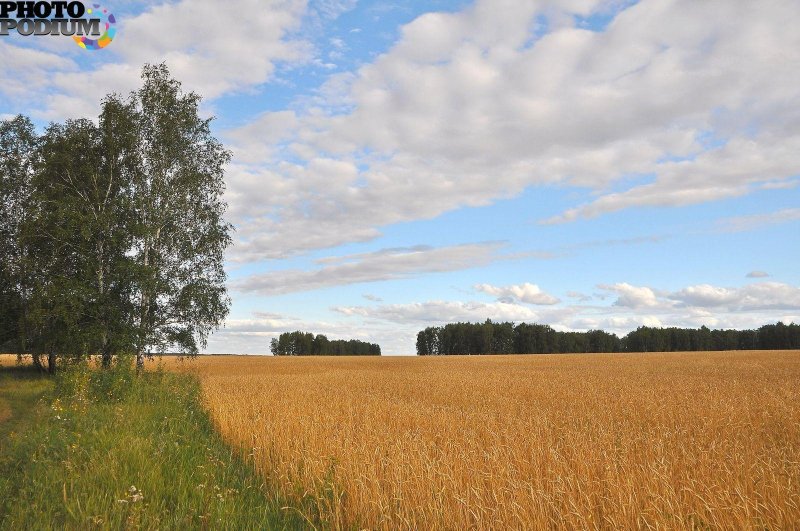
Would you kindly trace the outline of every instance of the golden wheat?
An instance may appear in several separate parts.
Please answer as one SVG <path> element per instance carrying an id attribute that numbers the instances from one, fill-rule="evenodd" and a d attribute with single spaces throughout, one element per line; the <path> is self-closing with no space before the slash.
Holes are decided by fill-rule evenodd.
<path id="1" fill-rule="evenodd" d="M 202 378 L 206 404 L 223 436 L 246 454 L 273 485 L 332 527 L 485 529 L 596 528 L 800 528 L 800 352 L 738 352 L 625 355 L 580 355 L 413 358 L 297 358 L 217 357 L 186 364 Z"/>

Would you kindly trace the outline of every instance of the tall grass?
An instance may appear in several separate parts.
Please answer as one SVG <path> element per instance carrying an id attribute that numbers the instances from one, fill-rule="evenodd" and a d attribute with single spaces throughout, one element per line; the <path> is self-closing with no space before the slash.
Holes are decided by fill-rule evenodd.
<path id="1" fill-rule="evenodd" d="M 225 438 L 251 456 L 256 467 L 268 481 L 279 484 L 284 497 L 315 500 L 313 513 L 334 528 L 429 529 L 659 528 L 800 529 L 800 354 L 796 352 L 718 353 L 378 359 L 284 358 L 214 358 L 196 363 L 212 418 Z"/>
<path id="2" fill-rule="evenodd" d="M 55 387 L 34 407 L 0 451 L 0 529 L 207 529 L 275 529 L 304 527 L 304 521 L 294 510 L 288 510 L 257 475 L 228 449 L 216 434 L 200 403 L 198 383 L 192 376 L 154 371 L 137 378 L 127 360 L 113 370 L 101 371 L 85 366 L 72 367 L 57 378 Z M 25 384 L 5 375 L 0 380 L 0 388 L 25 388 Z"/>
<path id="3" fill-rule="evenodd" d="M 0 355 L 0 456 L 13 441 L 15 432 L 29 421 L 29 414 L 41 397 L 52 390 L 53 382 L 32 367 L 16 364 L 16 356 Z"/>

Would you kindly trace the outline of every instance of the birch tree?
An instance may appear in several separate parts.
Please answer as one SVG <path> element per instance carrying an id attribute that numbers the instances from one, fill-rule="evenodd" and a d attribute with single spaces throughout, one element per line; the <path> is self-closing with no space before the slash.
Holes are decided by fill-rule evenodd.
<path id="1" fill-rule="evenodd" d="M 193 355 L 205 344 L 208 334 L 220 325 L 228 312 L 229 302 L 225 287 L 224 252 L 231 241 L 232 226 L 224 221 L 224 169 L 231 155 L 211 133 L 209 119 L 201 119 L 198 112 L 200 96 L 183 92 L 180 83 L 171 77 L 166 65 L 145 65 L 142 75 L 143 85 L 133 96 L 137 139 L 138 168 L 132 180 L 135 220 L 133 249 L 137 268 L 135 298 L 137 309 L 135 320 L 137 331 L 137 366 L 142 367 L 145 356 L 173 349 Z"/>
<path id="2" fill-rule="evenodd" d="M 132 311 L 133 262 L 128 252 L 133 240 L 130 230 L 132 211 L 131 191 L 126 180 L 125 161 L 131 157 L 134 141 L 124 120 L 127 115 L 118 101 L 110 97 L 104 104 L 98 126 L 88 120 L 74 120 L 50 125 L 41 139 L 37 167 L 33 181 L 32 202 L 24 235 L 30 282 L 32 287 L 27 322 L 33 333 L 30 351 L 47 353 L 52 371 L 56 356 L 81 357 L 91 354 L 101 354 L 104 365 L 109 364 L 114 353 L 133 349 Z"/>
<path id="3" fill-rule="evenodd" d="M 12 119 L 0 121 L 0 205 L 0 254 L 3 258 L 0 262 L 0 348 L 10 349 L 19 352 L 25 352 L 27 348 L 27 335 L 23 325 L 29 288 L 26 282 L 27 273 L 24 267 L 24 247 L 22 237 L 22 230 L 29 215 L 31 204 L 31 183 L 33 175 L 38 137 L 31 121 L 22 115 Z M 41 363 L 38 357 L 33 360 L 41 369 Z"/>
<path id="4" fill-rule="evenodd" d="M 99 121 L 75 120 L 50 125 L 40 138 L 29 120 L 21 117 L 0 122 L 0 197 L 0 251 L 5 256 L 0 271 L 0 344 L 14 342 L 16 350 L 32 354 L 37 365 L 45 354 L 53 371 L 57 356 L 83 357 L 99 353 L 106 366 L 117 353 L 136 352 L 139 369 L 147 356 L 172 350 L 195 355 L 228 313 L 229 301 L 225 288 L 224 251 L 230 243 L 232 226 L 224 221 L 224 168 L 231 155 L 211 133 L 209 119 L 199 118 L 199 95 L 184 93 L 163 64 L 143 68 L 141 88 L 125 99 L 110 94 L 103 102 Z"/>

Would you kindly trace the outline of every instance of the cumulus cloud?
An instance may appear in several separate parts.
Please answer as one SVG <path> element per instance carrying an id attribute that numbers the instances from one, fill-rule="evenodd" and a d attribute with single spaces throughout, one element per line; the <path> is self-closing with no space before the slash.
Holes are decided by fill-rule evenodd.
<path id="1" fill-rule="evenodd" d="M 3 81 L 0 85 L 0 92 L 8 101 L 17 102 L 27 101 L 30 93 L 38 87 L 49 84 L 52 72 L 65 70 L 72 71 L 77 70 L 77 65 L 70 57 L 62 57 L 50 51 L 14 45 L 9 39 L 0 39 L 0 67 L 3 73 Z"/>
<path id="2" fill-rule="evenodd" d="M 551 305 L 556 304 L 561 301 L 556 297 L 542 291 L 537 285 L 529 283 L 501 287 L 488 284 L 480 284 L 473 286 L 477 290 L 495 296 L 502 302 L 510 302 L 517 301 L 537 305 Z"/>
<path id="3" fill-rule="evenodd" d="M 634 286 L 627 283 L 618 283 L 610 285 L 599 285 L 598 288 L 617 293 L 618 297 L 614 303 L 614 305 L 633 309 L 648 308 L 656 307 L 664 303 L 659 300 L 655 293 L 651 288 L 644 286 Z"/>
<path id="4" fill-rule="evenodd" d="M 670 298 L 687 306 L 705 308 L 714 308 L 723 307 L 730 311 L 773 310 L 800 310 L 800 288 L 779 282 L 763 282 L 748 285 L 740 288 L 732 288 L 718 287 L 706 284 L 690 286 L 670 295 Z"/>
<path id="5" fill-rule="evenodd" d="M 244 163 L 257 163 L 270 158 L 274 156 L 276 152 L 285 142 L 289 141 L 298 125 L 298 120 L 296 115 L 292 110 L 272 112 L 265 112 L 245 126 L 226 132 L 226 139 L 232 144 L 234 155 L 237 161 Z"/>
<path id="6" fill-rule="evenodd" d="M 499 251 L 504 244 L 496 242 L 487 242 L 441 247 L 420 246 L 408 248 L 385 249 L 373 252 L 354 255 L 334 257 L 318 260 L 322 267 L 311 270 L 279 270 L 251 276 L 231 282 L 231 287 L 238 292 L 252 292 L 264 295 L 276 295 L 350 284 L 406 278 L 425 273 L 452 271 L 477 267 L 505 258 Z"/>
<path id="7" fill-rule="evenodd" d="M 800 288 L 779 282 L 761 282 L 738 287 L 726 287 L 703 284 L 689 286 L 677 291 L 658 290 L 645 286 L 634 286 L 627 283 L 620 283 L 609 285 L 598 285 L 601 289 L 616 293 L 617 297 L 612 305 L 633 310 L 654 312 L 661 311 L 670 312 L 679 307 L 695 310 L 721 309 L 726 312 L 736 312 L 770 310 L 800 310 Z"/>
<path id="8" fill-rule="evenodd" d="M 214 98 L 224 93 L 264 83 L 273 74 L 276 61 L 297 60 L 303 58 L 305 43 L 286 38 L 287 33 L 297 28 L 306 9 L 306 2 L 302 0 L 286 0 L 266 3 L 258 0 L 234 0 L 225 3 L 223 8 L 218 2 L 204 0 L 161 4 L 122 24 L 120 40 L 124 37 L 130 45 L 123 44 L 118 51 L 130 63 L 136 64 L 164 60 L 169 64 L 178 79 L 207 97 Z M 220 17 L 221 11 L 233 14 L 236 24 L 230 31 L 197 31 Z"/>
<path id="9" fill-rule="evenodd" d="M 39 116 L 50 119 L 96 116 L 101 98 L 109 92 L 127 93 L 139 85 L 139 70 L 143 64 L 166 61 L 173 75 L 183 83 L 186 89 L 196 91 L 210 100 L 230 92 L 241 92 L 264 83 L 273 77 L 279 63 L 309 61 L 312 51 L 308 43 L 290 36 L 300 25 L 307 8 L 306 0 L 284 0 L 264 3 L 258 0 L 231 0 L 223 5 L 211 0 L 183 0 L 147 6 L 146 10 L 135 15 L 119 17 L 117 39 L 96 60 L 94 69 L 78 69 L 76 59 L 81 50 L 66 38 L 56 46 L 49 42 L 29 48 L 0 43 L 0 65 L 7 74 L 19 72 L 5 80 L 0 92 L 18 96 L 35 107 Z M 222 31 L 205 31 L 212 22 L 225 17 L 232 12 L 235 26 Z M 20 63 L 26 68 L 13 68 Z"/>
<path id="10" fill-rule="evenodd" d="M 784 186 L 798 175 L 800 70 L 786 66 L 800 61 L 800 33 L 790 30 L 800 23 L 800 4 L 788 0 L 765 3 L 643 0 L 631 6 L 612 2 L 507 2 L 501 7 L 489 0 L 480 0 L 458 13 L 426 13 L 402 28 L 400 39 L 391 49 L 355 72 L 333 77 L 296 115 L 290 131 L 275 143 L 267 118 L 250 124 L 240 160 L 249 162 L 236 169 L 229 187 L 246 260 L 266 257 L 278 247 L 289 253 L 378 237 L 381 227 L 406 220 L 427 219 L 456 208 L 485 205 L 537 185 L 583 186 L 594 191 L 593 200 L 549 217 L 548 223 L 568 222 L 636 207 L 674 207 L 744 195 L 766 186 Z M 593 31 L 576 24 L 576 15 L 619 10 L 605 31 Z M 620 186 L 632 176 L 640 177 L 633 186 Z M 308 235 L 301 240 L 284 237 L 283 233 Z M 331 169 L 331 158 L 343 166 Z M 265 146 L 253 145 L 263 135 Z M 275 190 L 270 198 L 262 190 Z"/>

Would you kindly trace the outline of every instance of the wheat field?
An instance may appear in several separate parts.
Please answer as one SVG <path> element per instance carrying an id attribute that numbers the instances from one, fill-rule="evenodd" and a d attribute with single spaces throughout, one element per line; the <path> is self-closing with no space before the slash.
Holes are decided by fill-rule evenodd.
<path id="1" fill-rule="evenodd" d="M 181 365 L 201 377 L 207 406 L 224 439 L 241 450 L 262 474 L 309 517 L 335 528 L 532 529 L 550 527 L 577 529 L 622 528 L 800 528 L 800 353 L 794 352 L 693 353 L 407 358 L 305 358 L 225 357 L 204 358 Z"/>

